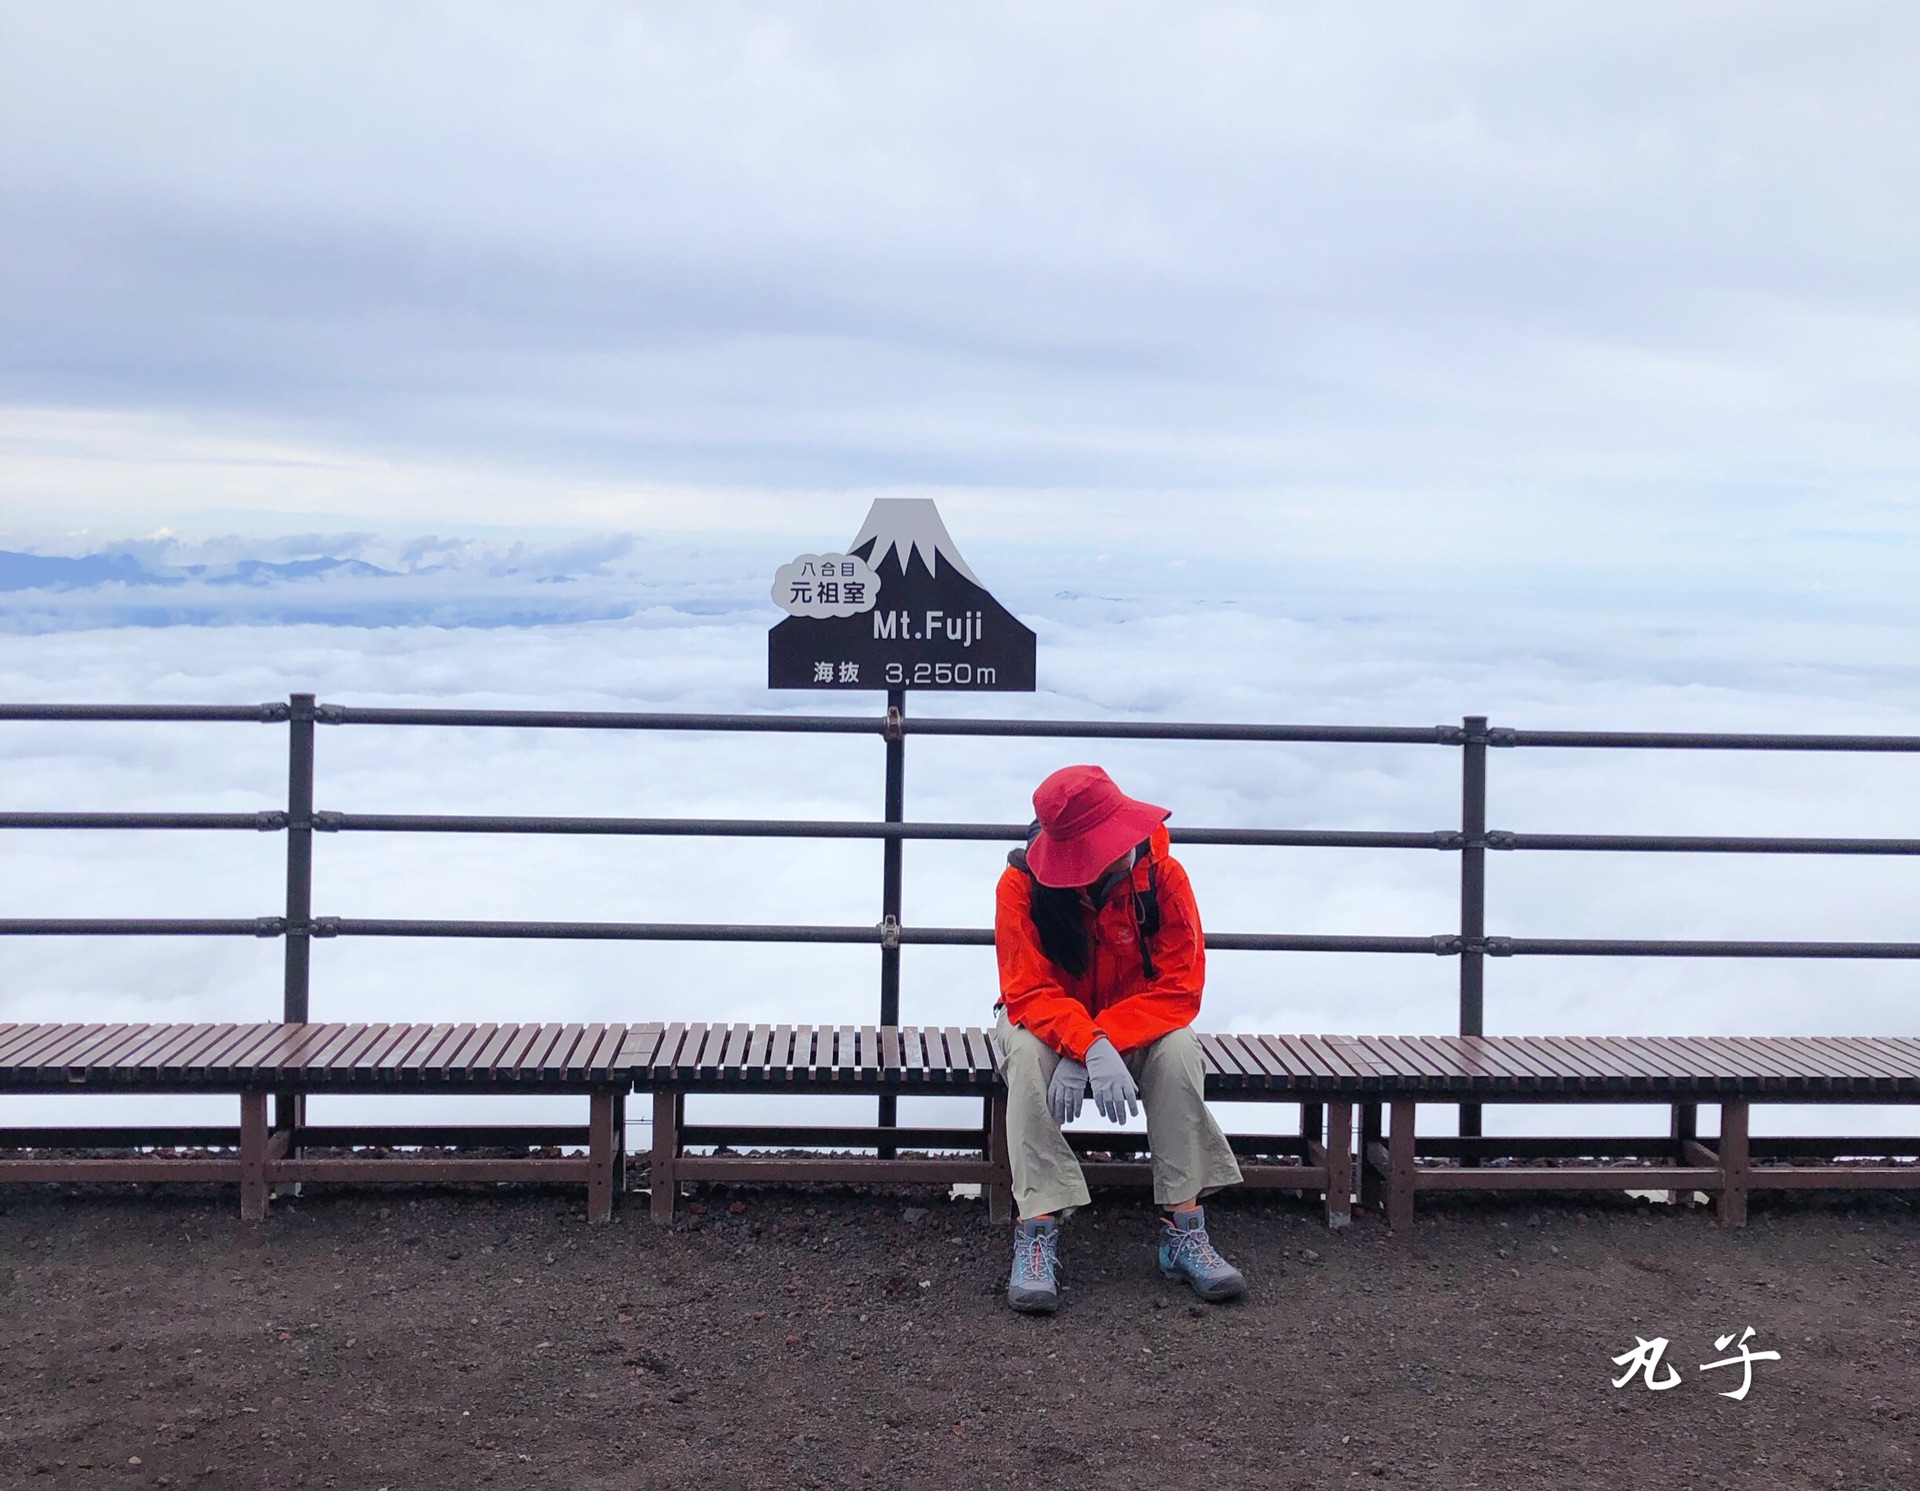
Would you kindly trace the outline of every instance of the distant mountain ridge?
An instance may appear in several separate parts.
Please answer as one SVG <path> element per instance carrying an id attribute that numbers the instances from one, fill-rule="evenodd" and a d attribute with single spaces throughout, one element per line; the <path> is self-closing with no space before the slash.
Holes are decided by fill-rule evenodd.
<path id="1" fill-rule="evenodd" d="M 197 564 L 151 568 L 131 553 L 106 551 L 77 556 L 40 555 L 22 551 L 0 550 L 0 592 L 43 590 L 63 591 L 115 584 L 134 586 L 181 586 L 195 581 L 211 585 L 260 585 L 346 575 L 362 578 L 397 578 L 401 574 L 357 559 L 323 556 L 281 562 L 242 558 L 225 565 Z"/>

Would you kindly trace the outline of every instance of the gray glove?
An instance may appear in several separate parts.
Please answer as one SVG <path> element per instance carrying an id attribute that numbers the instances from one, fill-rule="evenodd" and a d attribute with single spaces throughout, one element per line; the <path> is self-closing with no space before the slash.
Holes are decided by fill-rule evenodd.
<path id="1" fill-rule="evenodd" d="M 1063 1057 L 1058 1063 L 1049 1084 L 1047 1095 L 1048 1110 L 1059 1124 L 1063 1126 L 1079 1117 L 1085 1099 L 1088 1082 L 1088 1067 L 1080 1061 Z"/>
<path id="2" fill-rule="evenodd" d="M 1111 1122 L 1120 1123 L 1138 1111 L 1138 1090 L 1133 1077 L 1117 1051 L 1105 1037 L 1101 1037 L 1087 1051 L 1086 1066 L 1091 1082 L 1094 1103 L 1098 1112 Z"/>

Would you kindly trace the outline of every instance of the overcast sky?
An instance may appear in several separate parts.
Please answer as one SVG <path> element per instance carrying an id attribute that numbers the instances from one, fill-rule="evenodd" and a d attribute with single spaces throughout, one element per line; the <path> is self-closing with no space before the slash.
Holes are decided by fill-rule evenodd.
<path id="1" fill-rule="evenodd" d="M 1920 10 L 1908 3 L 1404 4 L 860 5 L 110 4 L 0 8 L 0 255 L 8 536 L 17 543 L 310 524 L 820 531 L 836 539 L 876 492 L 935 492 L 957 533 L 1074 544 L 1090 525 L 1111 543 L 1368 565 L 1567 568 L 1677 591 L 1704 584 L 1900 593 L 1919 556 Z"/>

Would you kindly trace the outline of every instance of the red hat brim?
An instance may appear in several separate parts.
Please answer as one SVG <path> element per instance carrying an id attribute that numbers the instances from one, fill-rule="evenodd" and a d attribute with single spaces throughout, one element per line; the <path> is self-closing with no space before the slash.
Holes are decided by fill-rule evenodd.
<path id="1" fill-rule="evenodd" d="M 1039 884 L 1055 888 L 1071 888 L 1092 885 L 1109 864 L 1146 839 L 1171 815 L 1168 809 L 1125 797 L 1119 808 L 1084 833 L 1068 838 L 1054 837 L 1043 828 L 1027 849 L 1027 865 Z"/>

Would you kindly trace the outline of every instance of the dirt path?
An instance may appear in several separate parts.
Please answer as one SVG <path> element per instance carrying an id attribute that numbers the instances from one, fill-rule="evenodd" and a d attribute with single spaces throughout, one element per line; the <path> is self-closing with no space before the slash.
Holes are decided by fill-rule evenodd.
<path id="1" fill-rule="evenodd" d="M 0 1485 L 20 1486 L 326 1487 L 1013 1486 L 1162 1487 L 1920 1487 L 1920 1209 L 1904 1201 L 1762 1207 L 1744 1233 L 1639 1204 L 1476 1204 L 1429 1210 L 1410 1241 L 1367 1221 L 1329 1237 L 1301 1204 L 1227 1203 L 1213 1207 L 1215 1238 L 1254 1282 L 1242 1305 L 1204 1309 L 1157 1279 L 1144 1206 L 1103 1200 L 1064 1234 L 1065 1304 L 1053 1321 L 1014 1317 L 1002 1305 L 1007 1229 L 981 1224 L 978 1203 L 778 1192 L 712 1198 L 706 1214 L 661 1232 L 632 1200 L 612 1227 L 585 1226 L 576 1197 L 542 1193 L 337 1193 L 280 1205 L 264 1228 L 241 1225 L 228 1196 L 0 1193 Z M 1609 1386 L 1635 1336 L 1667 1338 L 1682 1381 L 1667 1392 Z M 1719 1356 L 1713 1338 L 1748 1327 L 1783 1359 L 1759 1363 L 1746 1401 L 1716 1396 L 1739 1385 L 1740 1369 L 1696 1370 Z"/>

